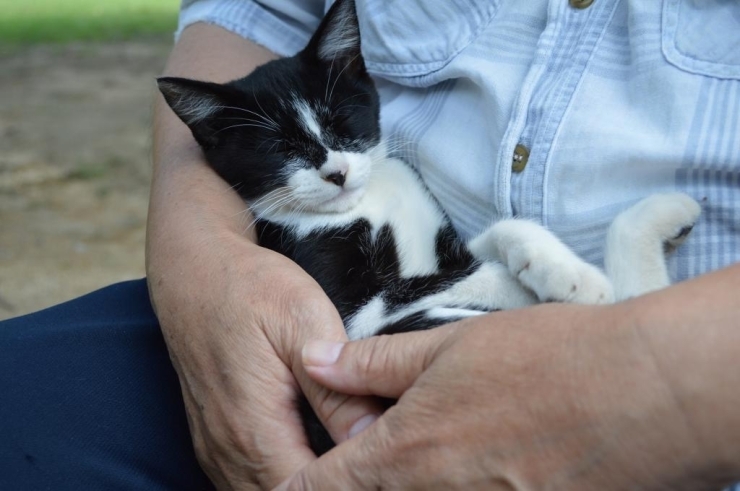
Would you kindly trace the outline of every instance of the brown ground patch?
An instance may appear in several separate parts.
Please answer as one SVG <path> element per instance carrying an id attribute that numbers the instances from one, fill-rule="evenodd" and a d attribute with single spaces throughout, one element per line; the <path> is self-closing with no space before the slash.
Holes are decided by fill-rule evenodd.
<path id="1" fill-rule="evenodd" d="M 0 55 L 0 235 L 0 319 L 27 313 L 75 297 L 113 282 L 144 276 L 144 235 L 150 173 L 150 117 L 155 78 L 161 71 L 171 43 L 167 39 L 142 42 L 29 47 Z"/>

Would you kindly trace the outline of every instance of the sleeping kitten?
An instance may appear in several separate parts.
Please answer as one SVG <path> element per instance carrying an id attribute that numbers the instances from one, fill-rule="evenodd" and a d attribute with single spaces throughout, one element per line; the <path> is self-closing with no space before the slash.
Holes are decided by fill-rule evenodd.
<path id="1" fill-rule="evenodd" d="M 170 107 L 191 130 L 211 166 L 242 196 L 252 211 L 260 244 L 288 256 L 315 278 L 338 309 L 351 339 L 422 329 L 497 310 L 518 308 L 540 302 L 608 303 L 615 299 L 612 283 L 599 269 L 581 260 L 544 227 L 523 220 L 501 220 L 469 243 L 461 241 L 443 210 L 410 166 L 386 155 L 379 126 L 379 98 L 361 55 L 359 29 L 353 0 L 337 0 L 304 50 L 295 56 L 268 62 L 246 77 L 223 85 L 170 77 L 158 79 L 159 87 Z M 698 204 L 683 194 L 652 196 L 619 216 L 610 230 L 606 264 L 619 284 L 615 286 L 618 300 L 668 285 L 663 244 L 679 245 L 699 215 Z M 305 404 L 309 440 L 316 453 L 324 453 L 333 443 Z"/>

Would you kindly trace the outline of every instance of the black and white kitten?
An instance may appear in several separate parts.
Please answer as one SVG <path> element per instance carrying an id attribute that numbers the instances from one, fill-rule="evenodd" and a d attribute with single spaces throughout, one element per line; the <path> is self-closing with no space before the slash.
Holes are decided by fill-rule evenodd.
<path id="1" fill-rule="evenodd" d="M 171 108 L 191 130 L 212 168 L 240 194 L 252 211 L 260 244 L 288 256 L 315 278 L 338 309 L 351 339 L 423 329 L 500 309 L 511 309 L 546 301 L 589 303 L 605 303 L 642 293 L 668 285 L 664 254 L 664 243 L 679 244 L 699 215 L 698 205 L 689 197 L 679 194 L 653 196 L 620 215 L 609 232 L 606 267 L 619 284 L 613 284 L 599 269 L 584 262 L 543 227 L 523 220 L 500 220 L 468 244 L 459 238 L 446 215 L 412 168 L 398 159 L 388 157 L 381 139 L 379 120 L 379 98 L 360 51 L 360 34 L 353 0 L 337 0 L 304 50 L 294 56 L 269 62 L 241 80 L 220 84 L 169 77 L 158 79 L 160 89 Z M 321 428 L 307 425 L 311 445 L 319 454 L 333 445 Z"/>

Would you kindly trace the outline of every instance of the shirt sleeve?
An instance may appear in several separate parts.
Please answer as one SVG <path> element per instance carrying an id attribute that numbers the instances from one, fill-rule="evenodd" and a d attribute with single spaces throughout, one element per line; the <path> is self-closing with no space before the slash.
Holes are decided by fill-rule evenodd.
<path id="1" fill-rule="evenodd" d="M 324 13 L 325 0 L 182 0 L 178 26 L 175 37 L 177 39 L 186 27 L 197 22 L 204 22 L 217 25 L 254 42 L 281 56 L 291 56 L 303 48 L 318 25 Z"/>

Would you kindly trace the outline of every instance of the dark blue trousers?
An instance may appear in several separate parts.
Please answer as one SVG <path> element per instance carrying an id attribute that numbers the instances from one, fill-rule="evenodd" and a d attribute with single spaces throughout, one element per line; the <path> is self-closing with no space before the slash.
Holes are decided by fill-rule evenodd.
<path id="1" fill-rule="evenodd" d="M 138 280 L 114 285 L 53 308 L 0 323 L 0 490 L 12 491 L 151 490 L 209 490 L 214 488 L 200 469 L 194 456 L 178 381 L 151 306 L 145 280 Z"/>

